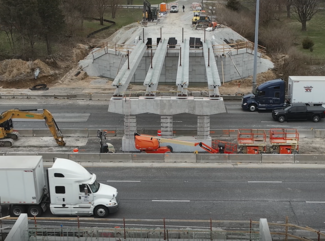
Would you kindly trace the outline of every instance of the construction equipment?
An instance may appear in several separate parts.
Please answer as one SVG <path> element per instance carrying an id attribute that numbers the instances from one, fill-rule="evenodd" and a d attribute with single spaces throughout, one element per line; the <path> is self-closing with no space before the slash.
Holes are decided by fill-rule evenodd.
<path id="1" fill-rule="evenodd" d="M 204 29 L 210 27 L 211 27 L 213 31 L 217 26 L 217 22 L 213 22 L 209 17 L 205 15 L 200 15 L 195 24 L 195 29 L 199 29 L 203 28 Z"/>
<path id="2" fill-rule="evenodd" d="M 151 5 L 148 0 L 144 0 L 143 3 L 143 16 L 142 23 L 145 24 L 149 22 L 147 21 L 152 21 L 157 20 L 158 16 L 158 11 L 157 7 L 151 7 Z"/>
<path id="3" fill-rule="evenodd" d="M 211 147 L 202 142 L 197 142 L 197 143 L 172 139 L 151 136 L 149 135 L 141 135 L 137 133 L 134 134 L 135 142 L 135 146 L 137 150 L 143 151 L 147 153 L 168 153 L 173 152 L 173 148 L 170 146 L 161 146 L 162 143 L 172 143 L 181 145 L 185 145 L 194 147 L 198 146 L 210 153 L 224 153 L 229 154 L 236 153 L 237 149 L 236 145 L 232 143 L 223 142 L 219 141 L 214 143 L 219 147 L 215 148 Z"/>
<path id="4" fill-rule="evenodd" d="M 193 15 L 192 22 L 193 25 L 197 23 L 197 22 L 200 18 L 201 14 L 202 16 L 202 17 L 206 15 L 204 15 L 205 11 L 197 10 L 195 11 L 193 11 L 194 17 Z"/>
<path id="5" fill-rule="evenodd" d="M 13 131 L 13 124 L 12 119 L 18 119 L 16 118 L 25 119 L 33 119 L 31 120 L 40 119 L 44 119 L 49 129 L 55 140 L 59 146 L 65 146 L 66 143 L 64 142 L 62 133 L 54 119 L 52 115 L 48 110 L 44 109 L 30 109 L 24 110 L 16 109 L 12 109 L 1 113 L 0 118 L 0 146 L 5 147 L 12 147 L 13 141 L 18 139 L 18 132 Z M 43 111 L 43 113 L 35 113 L 32 111 Z"/>
<path id="6" fill-rule="evenodd" d="M 264 130 L 252 129 L 240 129 L 238 130 L 237 139 L 239 153 L 250 154 L 256 154 L 265 153 L 267 149 L 266 148 L 267 145 L 266 140 L 266 134 Z"/>
<path id="7" fill-rule="evenodd" d="M 106 139 L 107 131 L 103 131 L 99 129 L 97 132 L 97 137 L 101 138 L 100 139 L 100 153 L 115 153 L 115 149 L 113 145 L 110 143 L 106 142 Z"/>
<path id="8" fill-rule="evenodd" d="M 299 139 L 299 134 L 297 130 L 298 129 L 286 128 L 271 128 L 269 132 L 270 143 L 271 147 L 270 148 L 270 152 L 276 154 L 294 154 L 299 152 L 299 143 L 298 145 Z"/>

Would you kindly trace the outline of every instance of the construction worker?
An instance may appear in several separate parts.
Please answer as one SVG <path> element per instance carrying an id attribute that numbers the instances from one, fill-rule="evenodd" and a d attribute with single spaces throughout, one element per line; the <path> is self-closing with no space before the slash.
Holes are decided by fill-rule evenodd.
<path id="1" fill-rule="evenodd" d="M 184 4 L 182 8 L 183 10 L 184 13 L 185 8 Z"/>

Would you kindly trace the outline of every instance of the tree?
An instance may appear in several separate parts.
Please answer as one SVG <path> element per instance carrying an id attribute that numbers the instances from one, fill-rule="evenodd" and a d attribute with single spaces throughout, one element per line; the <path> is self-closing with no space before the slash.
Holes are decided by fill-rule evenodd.
<path id="1" fill-rule="evenodd" d="M 260 3 L 260 16 L 259 18 L 261 25 L 266 25 L 275 20 L 279 21 L 280 20 L 279 11 L 279 2 L 278 0 L 274 1 L 276 0 L 269 1 L 271 0 L 261 0 Z"/>
<path id="2" fill-rule="evenodd" d="M 110 5 L 109 3 L 109 5 L 111 10 L 111 16 L 114 20 L 117 12 L 118 6 L 119 8 L 120 2 L 122 0 L 109 0 Z"/>
<path id="3" fill-rule="evenodd" d="M 14 6 L 11 0 L 0 0 L 0 31 L 4 31 L 7 36 L 10 46 L 11 50 L 14 52 L 15 52 L 15 48 L 14 33 L 15 29 L 14 24 L 15 20 L 14 11 Z"/>
<path id="4" fill-rule="evenodd" d="M 237 11 L 239 10 L 240 6 L 240 4 L 238 0 L 227 0 L 227 2 L 226 7 L 232 10 Z"/>
<path id="5" fill-rule="evenodd" d="M 15 28 L 19 34 L 23 37 L 23 41 L 26 38 L 28 42 L 30 47 L 32 58 L 34 55 L 34 46 L 38 37 L 39 37 L 40 29 L 40 18 L 37 11 L 37 4 L 36 0 L 14 0 L 11 2 L 15 2 L 15 25 L 14 23 Z"/>
<path id="6" fill-rule="evenodd" d="M 110 0 L 93 0 L 95 9 L 99 16 L 100 21 L 100 25 L 103 25 L 104 19 L 104 14 L 106 10 L 111 4 L 110 5 Z"/>
<path id="7" fill-rule="evenodd" d="M 318 0 L 293 0 L 292 7 L 293 5 L 293 10 L 299 22 L 301 22 L 302 26 L 302 31 L 306 31 L 307 29 L 306 25 L 308 20 L 309 22 L 316 13 L 318 9 Z"/>
<path id="8" fill-rule="evenodd" d="M 286 4 L 287 18 L 291 18 L 291 6 L 293 2 L 293 0 L 286 0 Z"/>
<path id="9" fill-rule="evenodd" d="M 43 36 L 46 43 L 47 49 L 47 54 L 49 55 L 51 54 L 51 50 L 50 39 L 57 35 L 61 33 L 63 29 L 65 24 L 64 19 L 62 12 L 59 7 L 59 0 L 37 0 L 38 6 L 38 13 L 40 17 L 41 21 L 41 35 Z"/>

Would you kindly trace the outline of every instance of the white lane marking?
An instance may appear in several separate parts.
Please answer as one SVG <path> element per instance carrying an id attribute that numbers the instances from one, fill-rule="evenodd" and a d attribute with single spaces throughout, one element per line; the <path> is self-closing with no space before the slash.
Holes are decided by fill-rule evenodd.
<path id="1" fill-rule="evenodd" d="M 132 180 L 107 180 L 107 182 L 116 182 L 131 183 L 138 183 L 142 181 Z"/>
<path id="2" fill-rule="evenodd" d="M 190 200 L 152 200 L 152 202 L 190 202 Z"/>
<path id="3" fill-rule="evenodd" d="M 282 183 L 282 181 L 248 181 L 248 183 Z"/>
<path id="4" fill-rule="evenodd" d="M 306 203 L 313 204 L 325 204 L 325 201 L 306 201 Z"/>

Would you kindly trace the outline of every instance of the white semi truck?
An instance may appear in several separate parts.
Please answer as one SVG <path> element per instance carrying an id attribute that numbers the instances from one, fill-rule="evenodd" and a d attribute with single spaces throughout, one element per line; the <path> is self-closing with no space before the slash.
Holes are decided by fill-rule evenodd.
<path id="1" fill-rule="evenodd" d="M 49 206 L 52 214 L 57 215 L 93 216 L 102 218 L 105 217 L 110 213 L 117 211 L 118 207 L 118 193 L 116 188 L 97 182 L 96 175 L 87 171 L 84 167 L 73 161 L 61 158 L 56 158 L 51 168 L 48 168 L 45 175 L 42 156 L 0 156 L 0 181 L 1 185 L 0 192 L 0 197 L 1 205 L 8 205 L 10 209 L 10 216 L 18 216 L 22 213 L 26 213 L 30 216 L 41 216 Z"/>

